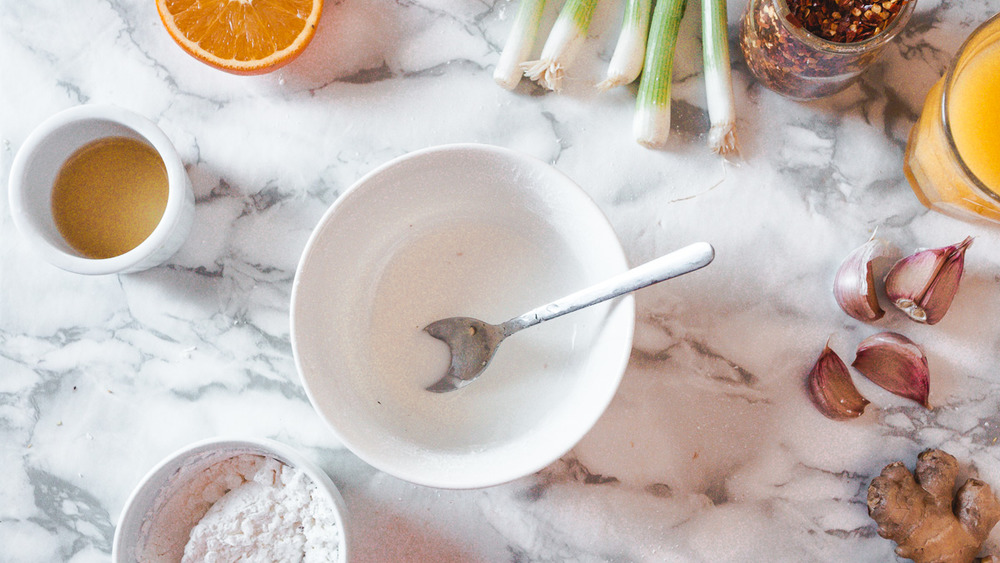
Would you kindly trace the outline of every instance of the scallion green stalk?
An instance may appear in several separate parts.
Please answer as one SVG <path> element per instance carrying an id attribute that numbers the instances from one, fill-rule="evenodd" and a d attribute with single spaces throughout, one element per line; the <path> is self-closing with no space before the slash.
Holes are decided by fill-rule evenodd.
<path id="1" fill-rule="evenodd" d="M 509 90 L 515 89 L 523 75 L 523 71 L 520 65 L 527 60 L 531 53 L 545 6 L 545 0 L 521 0 L 510 32 L 494 72 L 494 79 L 501 86 Z"/>
<path id="2" fill-rule="evenodd" d="M 652 0 L 627 0 L 622 26 L 614 52 L 608 66 L 606 79 L 596 85 L 599 90 L 603 91 L 633 82 L 642 71 L 651 16 Z"/>
<path id="3" fill-rule="evenodd" d="M 521 67 L 530 79 L 551 90 L 560 90 L 566 70 L 573 61 L 586 38 L 597 0 L 566 0 L 548 36 L 539 60 L 522 63 Z"/>
<path id="4" fill-rule="evenodd" d="M 654 7 L 647 44 L 646 55 L 637 96 L 633 127 L 633 134 L 639 144 L 652 148 L 664 147 L 670 131 L 671 88 L 673 60 L 681 21 L 686 7 L 686 0 L 657 0 Z"/>
<path id="5" fill-rule="evenodd" d="M 726 0 L 702 0 L 703 44 L 704 77 L 710 126 L 708 137 L 709 146 L 714 152 L 727 156 L 738 154 L 738 149 L 734 132 L 735 118 L 735 109 L 729 53 Z"/>

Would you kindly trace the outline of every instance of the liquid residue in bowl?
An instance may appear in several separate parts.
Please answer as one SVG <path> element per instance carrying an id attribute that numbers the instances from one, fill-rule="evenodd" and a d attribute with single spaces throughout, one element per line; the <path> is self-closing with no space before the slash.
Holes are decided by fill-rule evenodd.
<path id="1" fill-rule="evenodd" d="M 495 324 L 582 287 L 584 279 L 577 260 L 554 232 L 540 221 L 525 221 L 522 216 L 517 227 L 505 223 L 476 220 L 443 222 L 406 238 L 387 260 L 374 286 L 370 328 L 371 398 L 385 409 L 381 421 L 395 434 L 434 449 L 476 449 L 496 441 L 508 441 L 531 430 L 572 386 L 571 376 L 582 355 L 573 353 L 575 347 L 593 337 L 598 311 L 582 311 L 533 327 L 504 341 L 486 372 L 475 382 L 458 391 L 439 395 L 424 390 L 446 371 L 449 358 L 448 346 L 424 333 L 422 328 L 434 320 L 451 316 L 472 316 Z"/>

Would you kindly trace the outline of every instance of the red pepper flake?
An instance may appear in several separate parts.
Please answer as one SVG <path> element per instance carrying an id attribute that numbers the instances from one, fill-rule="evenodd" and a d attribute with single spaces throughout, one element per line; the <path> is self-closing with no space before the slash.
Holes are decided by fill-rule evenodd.
<path id="1" fill-rule="evenodd" d="M 804 28 L 813 34 L 833 42 L 848 43 L 866 40 L 878 34 L 899 11 L 907 0 L 787 0 L 789 14 L 786 19 L 795 26 Z"/>

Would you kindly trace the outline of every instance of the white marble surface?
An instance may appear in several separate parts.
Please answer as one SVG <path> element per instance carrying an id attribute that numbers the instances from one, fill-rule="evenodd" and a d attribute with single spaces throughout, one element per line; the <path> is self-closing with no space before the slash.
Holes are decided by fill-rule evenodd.
<path id="1" fill-rule="evenodd" d="M 867 485 L 885 464 L 935 445 L 953 453 L 968 473 L 1000 488 L 1000 373 L 1000 228 L 967 224 L 924 210 L 912 195 L 900 170 L 903 147 L 924 95 L 967 33 L 997 9 L 995 2 L 921 0 L 907 30 L 861 83 L 830 99 L 805 104 L 786 100 L 754 84 L 737 49 L 732 53 L 744 163 L 728 166 L 706 150 L 697 2 L 690 6 L 681 30 L 675 77 L 674 130 L 669 150 L 649 152 L 630 140 L 633 88 L 599 95 L 592 87 L 605 67 L 616 36 L 621 0 L 604 1 L 565 92 L 551 95 L 523 84 L 513 93 L 498 88 L 490 77 L 516 5 L 506 0 L 328 0 L 317 36 L 300 60 L 269 76 L 246 78 L 222 74 L 187 57 L 164 32 L 151 0 L 0 1 L 0 169 L 5 185 L 13 155 L 33 127 L 60 109 L 84 103 L 115 103 L 152 118 L 176 144 L 193 180 L 198 203 L 194 231 L 181 251 L 166 265 L 134 275 L 83 277 L 60 271 L 37 259 L 15 233 L 3 194 L 0 226 L 0 561 L 106 561 L 119 512 L 139 478 L 168 453 L 195 440 L 223 434 L 269 437 L 291 444 L 320 463 L 342 490 L 352 513 L 357 561 L 880 561 L 893 560 L 891 543 L 877 536 L 864 504 Z M 340 446 L 313 411 L 296 376 L 289 341 L 289 297 L 295 266 L 310 231 L 324 211 L 355 179 L 388 159 L 422 147 L 460 141 L 492 143 L 539 156 L 578 181 L 609 216 L 634 264 L 697 239 L 714 243 L 718 257 L 709 270 L 639 292 L 635 351 L 617 397 L 592 432 L 570 453 L 538 474 L 486 490 L 452 491 L 418 487 L 377 472 Z M 950 244 L 974 234 L 964 281 L 950 313 L 938 326 L 920 326 L 893 312 L 870 326 L 840 312 L 829 291 L 834 269 L 874 228 L 902 251 Z M 818 414 L 804 394 L 803 379 L 827 339 L 848 362 L 862 337 L 886 329 L 905 333 L 925 347 L 932 369 L 930 411 L 858 382 L 873 404 L 859 420 L 835 423 Z M 730 30 L 734 37 L 744 1 L 730 2 Z M 1000 530 L 987 545 L 1000 553 Z"/>

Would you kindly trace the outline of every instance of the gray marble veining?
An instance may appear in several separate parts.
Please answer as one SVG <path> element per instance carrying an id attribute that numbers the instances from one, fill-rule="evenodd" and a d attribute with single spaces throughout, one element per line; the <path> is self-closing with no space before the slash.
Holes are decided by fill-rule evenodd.
<path id="1" fill-rule="evenodd" d="M 913 459 L 925 447 L 942 447 L 960 459 L 964 471 L 1000 488 L 1000 330 L 1000 228 L 962 223 L 923 209 L 908 187 L 900 167 L 906 138 L 928 90 L 966 35 L 999 8 L 994 2 L 921 0 L 905 32 L 858 84 L 829 99 L 801 104 L 779 97 L 754 82 L 737 48 L 732 51 L 742 162 L 727 165 L 706 150 L 699 14 L 691 5 L 682 25 L 675 72 L 672 139 L 666 151 L 643 150 L 630 137 L 635 88 L 595 92 L 616 38 L 621 1 L 604 1 L 564 92 L 552 95 L 524 82 L 514 93 L 497 88 L 490 76 L 517 4 L 507 0 L 327 1 L 317 36 L 299 60 L 271 75 L 248 78 L 222 74 L 187 57 L 164 32 L 152 1 L 98 0 L 55 2 L 0 0 L 0 174 L 4 187 L 14 154 L 34 126 L 60 109 L 84 103 L 116 103 L 153 119 L 177 146 L 197 193 L 195 227 L 183 249 L 165 265 L 139 274 L 87 278 L 59 271 L 36 258 L 18 237 L 3 196 L 0 233 L 0 561 L 107 561 L 118 515 L 137 481 L 169 452 L 198 439 L 224 434 L 275 438 L 293 445 L 320 462 L 346 496 L 357 537 L 356 561 L 893 561 L 892 543 L 878 537 L 864 505 L 868 483 L 888 462 Z M 289 300 L 296 264 L 310 232 L 328 206 L 365 172 L 405 152 L 449 142 L 482 142 L 513 148 L 546 160 L 578 182 L 608 215 L 634 265 L 698 239 L 713 242 L 718 258 L 703 274 L 637 293 L 637 331 L 630 365 L 615 400 L 593 430 L 569 454 L 539 473 L 502 486 L 472 491 L 435 490 L 405 483 L 370 468 L 339 445 L 310 406 L 296 374 L 289 338 Z M 841 313 L 831 295 L 832 276 L 842 258 L 877 229 L 900 253 L 974 237 L 961 290 L 946 319 L 929 328 L 890 312 L 879 323 L 862 324 Z M 803 379 L 827 340 L 846 359 L 863 337 L 881 330 L 901 331 L 925 347 L 932 368 L 930 411 L 858 381 L 873 404 L 859 420 L 835 423 L 822 417 L 808 401 Z M 733 46 L 745 2 L 728 6 Z M 1000 532 L 994 532 L 986 548 L 1000 554 Z"/>

